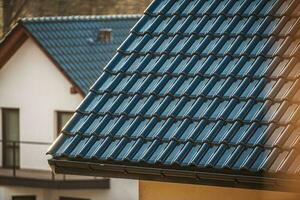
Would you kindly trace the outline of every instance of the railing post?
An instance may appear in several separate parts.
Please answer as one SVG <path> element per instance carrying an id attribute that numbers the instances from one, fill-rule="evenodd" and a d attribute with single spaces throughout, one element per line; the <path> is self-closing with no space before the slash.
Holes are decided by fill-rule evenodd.
<path id="1" fill-rule="evenodd" d="M 16 177 L 16 144 L 14 140 L 13 143 L 13 176 Z"/>
<path id="2" fill-rule="evenodd" d="M 51 171 L 51 175 L 53 182 L 55 180 L 55 176 L 53 171 Z"/>

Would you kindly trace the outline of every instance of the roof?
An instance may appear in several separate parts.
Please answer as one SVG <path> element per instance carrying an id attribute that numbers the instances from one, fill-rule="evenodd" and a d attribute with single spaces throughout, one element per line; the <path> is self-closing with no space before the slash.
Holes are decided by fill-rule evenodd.
<path id="1" fill-rule="evenodd" d="M 225 0 L 221 2 L 214 0 L 179 0 L 175 2 L 171 0 L 155 0 L 132 30 L 130 35 L 118 50 L 118 52 L 105 68 L 104 72 L 92 87 L 90 91 L 49 152 L 53 157 L 49 162 L 57 172 L 104 174 L 123 177 L 167 181 L 262 188 L 279 186 L 284 181 L 295 181 L 300 172 L 299 136 L 300 132 L 300 92 L 299 88 L 300 2 L 296 0 L 272 0 L 268 1 L 256 0 Z"/>
<path id="2" fill-rule="evenodd" d="M 86 94 L 91 86 L 101 74 L 103 69 L 115 53 L 118 46 L 125 40 L 128 35 L 130 30 L 140 17 L 140 15 L 110 15 L 106 16 L 76 16 L 24 18 L 19 20 L 17 24 L 22 24 L 30 35 L 35 39 L 42 48 L 57 65 L 60 69 L 79 89 L 84 94 Z M 111 42 L 102 42 L 97 40 L 98 33 L 102 29 L 112 29 L 112 38 L 113 38 Z"/>

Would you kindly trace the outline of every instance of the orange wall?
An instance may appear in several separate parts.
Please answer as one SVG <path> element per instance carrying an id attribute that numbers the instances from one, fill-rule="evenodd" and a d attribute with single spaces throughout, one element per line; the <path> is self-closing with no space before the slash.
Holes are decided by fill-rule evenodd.
<path id="1" fill-rule="evenodd" d="M 168 183 L 148 181 L 140 181 L 139 186 L 139 194 L 140 200 L 300 200 L 300 195 L 298 194 L 281 192 L 263 191 L 259 190 L 237 189 L 228 188 L 196 185 L 184 184 Z"/>

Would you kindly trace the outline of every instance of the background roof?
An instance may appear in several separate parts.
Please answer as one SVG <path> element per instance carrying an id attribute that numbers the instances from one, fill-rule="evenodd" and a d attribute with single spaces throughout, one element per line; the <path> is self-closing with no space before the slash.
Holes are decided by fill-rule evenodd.
<path id="1" fill-rule="evenodd" d="M 299 175 L 300 167 L 299 142 L 300 97 L 299 82 L 300 65 L 298 56 L 300 40 L 300 2 L 296 0 L 272 0 L 268 1 L 256 0 L 230 0 L 220 1 L 212 0 L 200 1 L 180 0 L 175 2 L 171 0 L 155 0 L 140 21 L 136 24 L 129 37 L 122 45 L 88 95 L 49 152 L 57 160 L 67 157 L 71 161 L 98 163 L 107 163 L 123 166 L 144 166 L 150 168 L 173 169 L 191 172 L 210 172 L 251 175 L 256 176 Z M 178 180 L 182 177 L 178 171 Z"/>
<path id="2" fill-rule="evenodd" d="M 82 92 L 86 94 L 91 86 L 101 74 L 104 67 L 115 54 L 116 50 L 128 35 L 130 30 L 140 17 L 139 15 L 112 15 L 108 16 L 79 16 L 57 17 L 49 17 L 27 18 L 21 19 L 20 21 L 30 33 L 54 60 L 67 76 L 72 79 Z M 108 42 L 108 43 L 97 41 L 97 37 L 100 29 L 112 29 L 112 42 Z"/>

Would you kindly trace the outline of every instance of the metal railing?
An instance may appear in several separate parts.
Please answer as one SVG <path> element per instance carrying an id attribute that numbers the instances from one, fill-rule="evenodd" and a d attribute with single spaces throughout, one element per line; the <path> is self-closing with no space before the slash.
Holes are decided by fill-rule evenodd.
<path id="1" fill-rule="evenodd" d="M 29 155 L 24 154 L 23 150 L 27 150 L 27 152 L 35 152 L 35 156 L 40 153 L 40 161 L 39 158 L 35 158 L 37 162 L 35 164 L 33 160 L 32 166 L 38 163 L 42 163 L 46 158 L 46 150 L 50 147 L 51 143 L 45 142 L 23 141 L 10 141 L 0 140 L 2 147 L 0 151 L 2 155 L 2 163 L 0 167 L 0 176 L 17 177 L 35 178 L 39 179 L 52 180 L 94 180 L 98 178 L 96 177 L 78 176 L 74 175 L 58 174 L 54 174 L 50 169 L 48 170 L 42 168 L 34 167 L 30 167 L 26 166 L 26 168 L 22 168 L 22 164 L 20 167 L 21 156 L 28 157 L 28 159 L 35 160 L 29 157 L 33 155 L 27 154 Z"/>
<path id="2" fill-rule="evenodd" d="M 22 164 L 20 167 L 21 156 L 27 157 L 32 160 L 31 166 L 35 165 L 38 163 L 43 163 L 43 161 L 46 161 L 46 150 L 50 147 L 51 143 L 45 142 L 21 141 L 10 141 L 0 140 L 0 144 L 2 145 L 2 149 L 0 151 L 2 155 L 2 164 L 0 167 L 0 176 L 20 178 L 31 178 L 47 180 L 61 180 L 65 181 L 72 180 L 92 180 L 99 179 L 99 177 L 85 176 L 73 175 L 59 174 L 55 174 L 50 170 L 43 169 L 43 167 L 32 167 L 24 166 L 27 168 L 22 168 Z M 24 154 L 23 150 L 27 150 L 27 152 L 35 152 L 35 156 L 40 154 L 40 158 L 30 158 L 31 154 L 25 155 Z M 34 163 L 34 159 L 38 162 Z"/>
<path id="3" fill-rule="evenodd" d="M 15 151 L 20 150 L 20 142 L 17 142 L 13 141 L 11 142 L 6 143 L 2 143 L 3 147 L 3 154 L 4 152 L 4 150 L 9 143 L 12 143 L 12 159 L 13 163 L 12 164 L 13 172 L 13 176 L 16 177 L 16 172 L 17 168 L 21 167 L 18 165 L 20 164 L 17 165 L 17 158 L 16 154 L 18 153 Z M 3 161 L 3 167 L 8 167 L 10 166 L 6 166 L 5 161 Z M 4 160 L 6 156 L 4 155 L 3 156 L 3 160 Z M 18 162 L 18 163 L 20 163 L 20 161 Z M 18 152 L 19 155 L 20 153 Z M 19 157 L 21 155 L 18 156 Z"/>
<path id="4" fill-rule="evenodd" d="M 81 188 L 90 189 L 92 188 L 97 189 L 101 188 L 104 189 L 110 188 L 109 179 L 105 178 L 88 176 L 71 175 L 61 174 L 55 174 L 50 170 L 45 169 L 45 167 L 46 157 L 45 153 L 52 143 L 44 142 L 20 141 L 10 141 L 0 140 L 0 145 L 2 145 L 2 149 L 0 151 L 2 155 L 2 164 L 0 167 L 0 185 L 10 185 L 26 187 L 42 188 L 63 189 L 83 189 Z M 22 159 L 22 163 L 20 162 Z M 39 167 L 39 163 L 41 166 Z"/>
<path id="5" fill-rule="evenodd" d="M 35 151 L 35 155 L 40 153 L 40 161 L 39 158 L 35 158 L 37 162 L 35 163 L 33 161 L 32 166 L 38 163 L 42 163 L 42 161 L 46 159 L 45 151 L 50 147 L 51 143 L 45 142 L 21 141 L 8 141 L 0 140 L 2 147 L 0 151 L 2 155 L 2 163 L 0 167 L 0 176 L 34 178 L 50 180 L 75 180 L 90 179 L 94 179 L 97 177 L 88 177 L 69 175 L 62 174 L 56 175 L 50 170 L 43 169 L 43 167 L 38 168 L 38 167 L 30 167 L 26 166 L 25 170 L 21 165 L 20 167 L 21 155 L 27 158 L 32 160 L 34 159 L 29 157 L 33 155 L 27 155 L 21 152 L 26 148 L 28 153 L 28 151 Z"/>
<path id="6" fill-rule="evenodd" d="M 2 155 L 2 164 L 0 167 L 0 185 L 13 185 L 17 186 L 45 188 L 63 189 L 80 189 L 84 188 L 89 189 L 94 188 L 98 189 L 100 188 L 105 189 L 109 188 L 109 179 L 100 177 L 84 176 L 74 175 L 58 174 L 54 174 L 50 169 L 46 170 L 42 163 L 46 163 L 46 157 L 45 153 L 52 143 L 44 142 L 18 141 L 10 141 L 0 140 L 0 145 L 2 145 L 2 149 L 0 151 Z M 39 162 L 42 166 L 37 166 Z M 22 160 L 23 163 L 19 162 Z M 23 157 L 21 160 L 21 156 Z"/>
<path id="7" fill-rule="evenodd" d="M 50 170 L 43 169 L 43 167 L 30 167 L 26 166 L 26 168 L 22 168 L 22 164 L 20 167 L 21 156 L 27 157 L 33 156 L 29 154 L 27 156 L 23 151 L 27 149 L 27 152 L 35 152 L 35 156 L 40 154 L 40 161 L 39 158 L 34 158 L 36 163 L 32 162 L 31 166 L 38 164 L 37 163 L 41 163 L 46 160 L 46 150 L 50 147 L 51 143 L 45 142 L 23 141 L 10 141 L 0 140 L 2 147 L 0 151 L 2 155 L 2 163 L 0 167 L 0 176 L 20 178 L 30 178 L 48 180 L 60 180 L 64 181 L 75 180 L 92 180 L 99 179 L 99 177 L 85 176 L 73 175 L 59 174 L 55 174 Z M 32 158 L 29 159 L 33 160 Z"/>
<path id="8" fill-rule="evenodd" d="M 21 154 L 22 148 L 24 148 L 24 145 L 29 145 L 33 148 L 39 146 L 43 148 L 47 148 L 50 147 L 51 143 L 45 142 L 24 141 L 15 141 L 11 140 L 11 141 L 4 140 L 0 140 L 0 145 L 1 143 L 2 147 L 0 151 L 2 155 L 2 158 L 1 169 L 6 170 L 6 172 L 12 171 L 11 172 L 13 173 L 7 173 L 6 175 L 12 174 L 13 177 L 17 177 L 17 171 L 18 171 L 22 170 L 20 166 Z M 40 171 L 46 172 L 51 174 L 52 179 L 56 179 L 54 175 L 50 170 L 48 171 L 44 169 L 40 169 Z M 46 160 L 45 154 L 41 152 L 41 159 L 43 156 Z M 33 169 L 31 170 L 34 171 L 39 171 L 39 169 Z M 27 171 L 32 169 L 26 169 Z M 28 147 L 26 148 L 31 148 L 29 147 Z"/>

